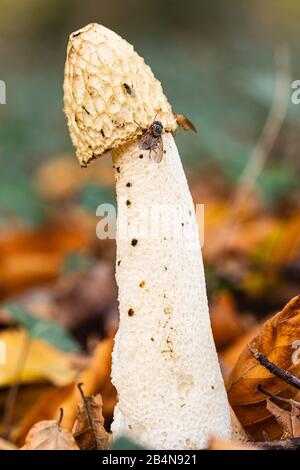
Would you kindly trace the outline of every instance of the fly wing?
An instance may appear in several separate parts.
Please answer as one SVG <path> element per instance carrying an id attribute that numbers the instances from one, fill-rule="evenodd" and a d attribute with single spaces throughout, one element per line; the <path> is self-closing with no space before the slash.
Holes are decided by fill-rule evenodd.
<path id="1" fill-rule="evenodd" d="M 190 130 L 196 133 L 197 133 L 197 129 L 193 123 L 185 116 L 181 114 L 174 114 L 174 116 L 177 122 L 178 126 L 186 131 L 188 131 Z"/>
<path id="2" fill-rule="evenodd" d="M 150 151 L 150 156 L 153 160 L 156 163 L 160 163 L 163 157 L 163 153 L 164 149 L 163 145 L 163 141 L 162 137 L 159 137 L 157 140 L 156 144 L 153 146 L 152 147 Z"/>
<path id="3" fill-rule="evenodd" d="M 142 150 L 149 150 L 152 148 L 153 144 L 153 137 L 151 131 L 147 130 L 142 136 L 139 141 L 139 148 Z"/>

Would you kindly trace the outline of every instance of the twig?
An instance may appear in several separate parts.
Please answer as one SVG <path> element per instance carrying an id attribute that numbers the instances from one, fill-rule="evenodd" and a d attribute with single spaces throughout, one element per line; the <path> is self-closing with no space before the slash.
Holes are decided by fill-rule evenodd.
<path id="1" fill-rule="evenodd" d="M 263 437 L 265 442 L 270 442 L 270 438 L 267 432 L 263 430 L 262 433 Z"/>
<path id="2" fill-rule="evenodd" d="M 284 398 L 272 393 L 265 390 L 261 384 L 260 383 L 257 387 L 258 390 L 265 395 L 269 396 L 271 398 L 274 400 L 276 400 L 287 403 L 291 405 L 293 405 L 297 408 L 300 409 L 300 403 L 292 399 Z"/>
<path id="3" fill-rule="evenodd" d="M 265 450 L 299 450 L 300 448 L 300 438 L 291 438 L 289 439 L 272 441 L 258 442 L 253 442 L 252 444 Z"/>
<path id="4" fill-rule="evenodd" d="M 93 421 L 91 414 L 89 403 L 89 401 L 84 392 L 82 388 L 84 384 L 82 383 L 78 383 L 77 386 L 81 395 L 86 411 L 87 416 L 90 428 L 91 428 L 93 434 L 94 444 L 94 448 L 99 450 L 98 447 L 98 443 L 96 437 L 96 433 L 94 428 Z"/>
<path id="5" fill-rule="evenodd" d="M 60 427 L 63 419 L 64 412 L 63 408 L 60 408 L 60 415 L 58 421 L 58 427 Z"/>
<path id="6" fill-rule="evenodd" d="M 256 349 L 252 347 L 248 343 L 248 348 L 258 362 L 273 374 L 282 380 L 290 385 L 291 385 L 300 390 L 300 380 L 289 372 L 279 367 L 270 361 L 261 353 Z"/>

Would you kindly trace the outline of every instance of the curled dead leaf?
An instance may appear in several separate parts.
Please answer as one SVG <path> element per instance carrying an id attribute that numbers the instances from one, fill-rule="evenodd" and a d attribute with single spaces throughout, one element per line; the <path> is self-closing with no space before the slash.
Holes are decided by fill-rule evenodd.
<path id="1" fill-rule="evenodd" d="M 279 394 L 284 397 L 294 398 L 298 391 L 275 376 L 256 361 L 247 346 L 240 356 L 227 381 L 227 389 L 229 401 L 245 430 L 258 440 L 262 440 L 262 431 L 266 430 L 272 439 L 279 438 L 282 430 L 266 407 L 266 398 L 257 388 L 260 383 L 267 390 L 275 394 Z M 282 310 L 263 324 L 257 335 L 251 342 L 251 347 L 258 350 L 268 358 L 273 363 L 299 377 L 300 373 L 300 363 L 295 355 L 300 337 L 300 295 L 290 301 Z"/>
<path id="2" fill-rule="evenodd" d="M 289 399 L 278 396 L 264 390 L 260 384 L 259 390 L 267 396 L 269 397 L 266 404 L 267 408 L 271 413 L 282 428 L 283 432 L 281 439 L 295 439 L 300 437 L 300 403 L 293 399 Z M 276 405 L 273 400 L 278 401 L 282 405 L 289 405 L 291 409 L 290 411 L 284 409 Z"/>
<path id="3" fill-rule="evenodd" d="M 100 342 L 93 353 L 93 357 L 88 368 L 82 372 L 78 377 L 78 382 L 81 382 L 85 384 L 85 393 L 88 395 L 92 395 L 100 392 L 103 398 L 104 404 L 103 410 L 105 417 L 111 419 L 116 400 L 116 392 L 110 382 L 111 364 L 111 357 L 114 341 L 114 331 L 110 337 Z M 72 429 L 76 418 L 78 405 L 78 390 L 74 385 L 71 393 L 57 405 L 54 416 L 62 406 L 64 410 L 64 424 L 66 428 L 70 430 Z"/>
<path id="4" fill-rule="evenodd" d="M 102 413 L 102 407 L 103 405 L 101 395 L 99 394 L 95 396 L 85 396 L 81 387 L 82 384 L 79 384 L 78 387 L 81 393 L 84 402 L 78 408 L 77 417 L 72 432 L 76 442 L 81 450 L 105 450 L 109 448 L 110 442 L 110 436 L 104 428 L 104 419 Z"/>
<path id="5" fill-rule="evenodd" d="M 293 404 L 291 406 L 291 419 L 293 435 L 293 438 L 300 438 L 300 409 Z"/>
<path id="6" fill-rule="evenodd" d="M 26 437 L 25 444 L 20 450 L 79 450 L 79 449 L 71 433 L 67 430 L 61 427 L 60 422 L 56 420 L 47 420 L 35 424 L 31 429 Z"/>
<path id="7" fill-rule="evenodd" d="M 274 416 L 276 420 L 282 427 L 284 433 L 284 437 L 287 438 L 293 437 L 293 431 L 291 419 L 291 414 L 290 412 L 283 409 L 278 406 L 269 399 L 268 398 L 266 405 L 267 410 Z"/>

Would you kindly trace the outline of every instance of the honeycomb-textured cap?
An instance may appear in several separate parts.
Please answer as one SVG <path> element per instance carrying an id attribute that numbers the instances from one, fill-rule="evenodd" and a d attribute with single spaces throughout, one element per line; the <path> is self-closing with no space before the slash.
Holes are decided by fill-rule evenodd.
<path id="1" fill-rule="evenodd" d="M 145 128 L 149 127 L 154 119 L 161 121 L 166 131 L 175 131 L 177 126 L 171 107 L 163 93 L 160 82 L 156 80 L 150 68 L 134 50 L 133 46 L 116 34 L 103 26 L 93 23 L 70 35 L 65 68 L 64 93 L 65 112 L 68 120 L 69 130 L 80 164 L 84 166 L 104 153 L 136 139 L 142 132 L 141 126 Z"/>

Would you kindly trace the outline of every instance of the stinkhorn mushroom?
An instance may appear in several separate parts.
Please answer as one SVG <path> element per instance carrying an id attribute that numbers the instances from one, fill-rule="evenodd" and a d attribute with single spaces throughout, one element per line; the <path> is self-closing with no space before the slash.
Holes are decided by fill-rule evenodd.
<path id="1" fill-rule="evenodd" d="M 176 130 L 177 124 L 161 85 L 144 61 L 125 40 L 110 30 L 97 24 L 91 24 L 70 35 L 65 71 L 64 99 L 70 134 L 81 165 L 85 166 L 109 150 L 114 162 L 118 208 L 116 276 L 119 292 L 120 322 L 113 353 L 112 380 L 119 394 L 112 427 L 114 436 L 126 434 L 139 443 L 154 449 L 199 449 L 205 447 L 210 434 L 227 438 L 231 434 L 230 411 L 213 340 L 208 310 L 204 272 L 194 207 L 172 132 Z M 157 164 L 151 156 L 151 150 L 141 150 L 140 140 L 156 119 L 161 125 L 164 154 L 161 162 Z M 159 221 L 171 220 L 177 232 L 158 228 Z"/>

